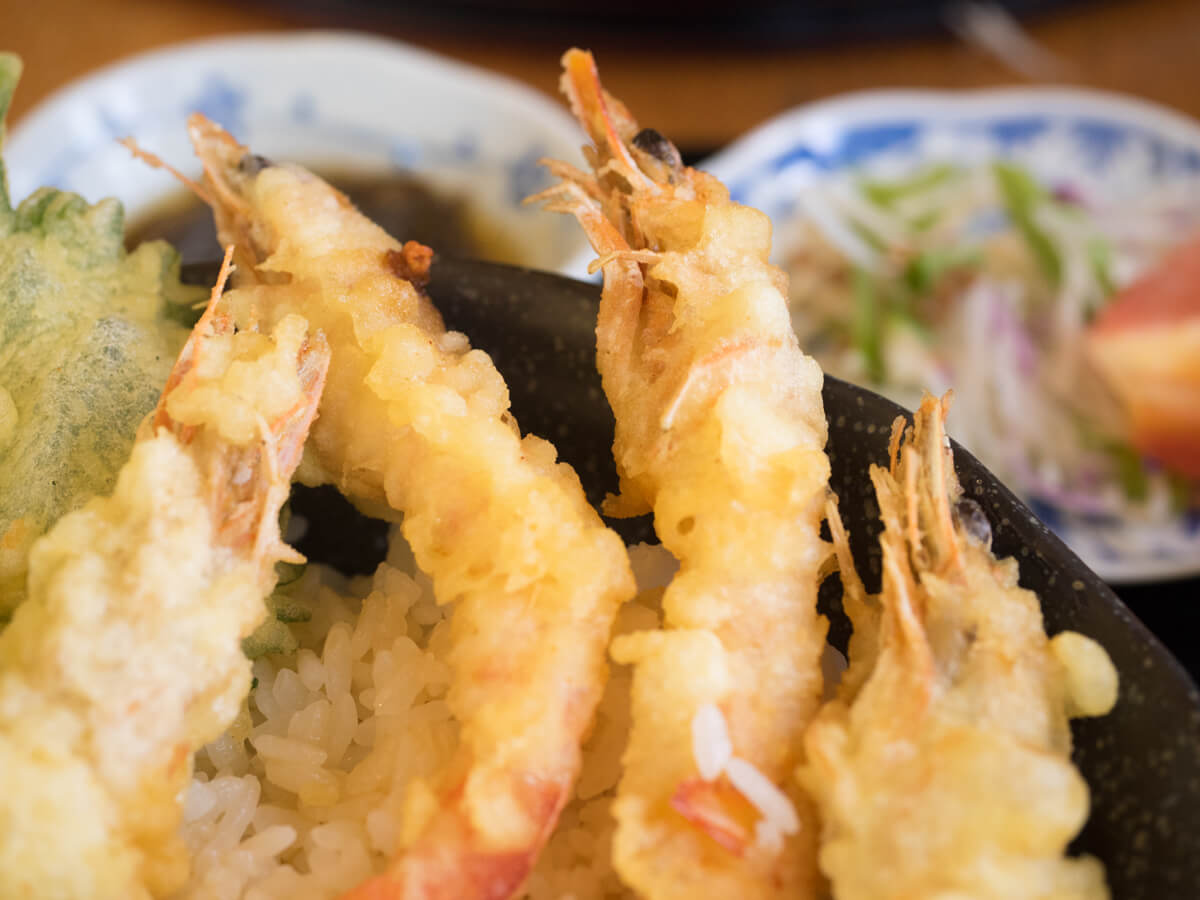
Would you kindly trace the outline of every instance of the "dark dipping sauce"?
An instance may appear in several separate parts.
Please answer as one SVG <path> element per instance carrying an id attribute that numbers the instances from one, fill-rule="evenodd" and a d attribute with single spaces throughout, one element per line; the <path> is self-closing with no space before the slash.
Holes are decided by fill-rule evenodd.
<path id="1" fill-rule="evenodd" d="M 502 226 L 481 215 L 466 198 L 442 192 L 414 176 L 402 173 L 385 175 L 339 174 L 327 173 L 320 175 L 348 196 L 358 209 L 399 241 L 415 240 L 447 255 L 514 263 L 522 262 L 519 250 L 507 237 Z M 181 190 L 132 222 L 126 233 L 126 246 L 132 248 L 147 240 L 165 239 L 179 251 L 185 263 L 219 260 L 222 255 L 210 210 L 192 195 Z"/>

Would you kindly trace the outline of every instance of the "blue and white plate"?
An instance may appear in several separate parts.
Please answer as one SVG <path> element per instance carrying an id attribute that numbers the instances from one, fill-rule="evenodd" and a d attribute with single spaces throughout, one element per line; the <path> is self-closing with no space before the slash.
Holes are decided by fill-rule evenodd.
<path id="1" fill-rule="evenodd" d="M 1017 161 L 1048 184 L 1068 180 L 1088 195 L 1101 197 L 1117 206 L 1149 191 L 1178 191 L 1200 200 L 1200 124 L 1163 109 L 1137 100 L 1085 90 L 1022 88 L 965 92 L 885 91 L 855 94 L 803 106 L 775 118 L 700 165 L 728 184 L 735 199 L 765 211 L 774 223 L 776 261 L 784 260 L 799 238 L 806 213 L 797 201 L 806 189 L 835 177 L 864 172 L 882 176 L 896 176 L 939 161 L 969 166 L 1000 158 Z M 1091 568 L 1108 581 L 1126 583 L 1200 574 L 1200 509 L 1155 522 L 1096 516 L 1082 517 L 1040 502 L 1035 509 Z"/>
<path id="2" fill-rule="evenodd" d="M 206 114 L 260 153 L 332 171 L 357 174 L 416 173 L 436 187 L 464 197 L 478 214 L 505 230 L 523 265 L 563 271 L 586 245 L 574 221 L 520 205 L 523 198 L 551 182 L 537 160 L 545 155 L 580 163 L 581 131 L 559 102 L 514 81 L 393 41 L 350 33 L 306 32 L 221 38 L 168 47 L 122 61 L 63 88 L 15 125 L 4 148 L 13 197 L 23 197 L 40 185 L 49 185 L 76 191 L 92 201 L 114 195 L 124 203 L 130 221 L 180 189 L 172 177 L 138 162 L 116 140 L 127 136 L 192 176 L 200 172 L 186 135 L 185 120 L 194 110 Z"/>

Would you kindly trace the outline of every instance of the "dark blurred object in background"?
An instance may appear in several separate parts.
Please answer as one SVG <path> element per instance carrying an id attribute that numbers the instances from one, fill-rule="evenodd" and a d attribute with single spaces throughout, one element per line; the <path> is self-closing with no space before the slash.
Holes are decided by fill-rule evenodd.
<path id="1" fill-rule="evenodd" d="M 1200 577 L 1150 584 L 1114 585 L 1113 590 L 1130 609 L 1173 653 L 1196 682 L 1200 684 Z"/>
<path id="2" fill-rule="evenodd" d="M 286 9 L 328 25 L 370 27 L 412 25 L 474 36 L 503 30 L 508 38 L 573 39 L 586 38 L 675 49 L 681 41 L 770 45 L 808 45 L 854 39 L 875 39 L 903 37 L 948 29 L 948 21 L 967 0 L 806 0 L 791 3 L 780 0 L 747 0 L 739 3 L 693 0 L 684 11 L 674 3 L 657 5 L 636 0 L 608 0 L 604 3 L 560 2 L 553 0 L 447 0 L 433 3 L 408 0 L 286 0 Z M 1085 0 L 990 0 L 974 4 L 998 9 L 1021 19 L 1081 4 Z"/>

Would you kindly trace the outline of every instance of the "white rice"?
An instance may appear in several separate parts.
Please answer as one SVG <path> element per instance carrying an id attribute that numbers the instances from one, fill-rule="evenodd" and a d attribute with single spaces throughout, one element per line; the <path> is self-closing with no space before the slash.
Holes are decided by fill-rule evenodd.
<path id="1" fill-rule="evenodd" d="M 320 566 L 310 566 L 294 595 L 314 609 L 312 621 L 288 626 L 300 642 L 300 651 L 289 657 L 264 656 L 253 664 L 257 682 L 243 715 L 227 733 L 197 754 L 195 776 L 184 799 L 184 838 L 193 855 L 193 876 L 179 897 L 260 900 L 273 897 L 334 898 L 384 867 L 396 844 L 404 793 L 412 778 L 430 774 L 457 743 L 457 729 L 443 699 L 450 677 L 442 658 L 447 636 L 445 611 L 435 604 L 427 578 L 414 570 L 407 546 L 397 538 L 375 576 L 348 580 Z"/>
<path id="2" fill-rule="evenodd" d="M 414 568 L 410 551 L 396 529 L 386 559 L 373 576 L 347 579 L 321 566 L 310 566 L 292 596 L 313 608 L 313 620 L 289 626 L 301 646 L 293 655 L 263 657 L 253 664 L 257 682 L 242 716 L 227 733 L 197 754 L 195 776 L 184 796 L 184 838 L 193 856 L 192 878 L 177 900 L 250 900 L 334 898 L 385 868 L 397 843 L 406 790 L 413 778 L 431 774 L 456 748 L 458 728 L 444 700 L 450 675 L 443 661 L 448 639 L 448 610 L 436 605 L 428 578 Z M 599 900 L 631 897 L 611 866 L 614 823 L 610 812 L 628 736 L 631 671 L 614 665 L 591 733 L 583 748 L 583 768 L 574 793 L 527 883 L 524 896 L 532 900 Z M 724 716 L 716 706 L 704 705 L 693 718 L 693 751 L 701 776 L 710 781 L 724 774 L 763 817 L 756 825 L 756 844 L 769 851 L 800 827 L 791 799 L 751 764 L 734 756 Z M 629 552 L 641 593 L 618 614 L 617 634 L 659 627 L 661 594 L 678 565 L 660 546 L 636 545 Z M 825 660 L 830 682 L 840 674 L 836 659 Z"/>
<path id="3" fill-rule="evenodd" d="M 755 807 L 769 827 L 787 835 L 796 833 L 801 825 L 798 816 L 789 797 L 757 768 L 747 761 L 734 756 L 726 764 L 725 773 L 738 792 Z"/>
<path id="4" fill-rule="evenodd" d="M 197 754 L 195 776 L 185 794 L 183 835 L 193 857 L 193 876 L 178 900 L 248 900 L 333 898 L 384 869 L 397 843 L 405 793 L 413 778 L 428 775 L 456 748 L 458 727 L 443 700 L 450 676 L 444 660 L 448 634 L 448 611 L 435 603 L 428 578 L 414 569 L 410 552 L 396 529 L 387 559 L 372 576 L 349 579 L 312 564 L 292 595 L 314 609 L 312 621 L 289 625 L 301 648 L 291 656 L 266 656 L 253 663 L 257 682 L 244 713 L 227 733 Z M 610 810 L 628 732 L 630 672 L 615 666 L 584 750 L 584 767 L 574 795 L 527 885 L 526 896 L 535 899 L 572 897 L 576 900 L 628 896 L 611 867 L 612 820 Z M 631 547 L 631 558 L 644 594 L 621 610 L 617 630 L 624 632 L 659 626 L 657 601 L 677 566 L 661 547 Z"/>
<path id="5" fill-rule="evenodd" d="M 776 852 L 782 847 L 784 835 L 796 834 L 800 826 L 798 815 L 790 798 L 750 762 L 735 756 L 724 715 L 715 704 L 702 704 L 696 711 L 692 720 L 693 754 L 700 775 L 706 781 L 714 781 L 723 774 L 745 799 L 753 805 L 763 818 L 756 823 L 756 843 L 767 852 Z"/>
<path id="6" fill-rule="evenodd" d="M 724 716 L 718 707 L 713 704 L 703 704 L 697 709 L 692 722 L 693 753 L 701 778 L 710 782 L 718 778 L 733 755 L 732 746 Z"/>

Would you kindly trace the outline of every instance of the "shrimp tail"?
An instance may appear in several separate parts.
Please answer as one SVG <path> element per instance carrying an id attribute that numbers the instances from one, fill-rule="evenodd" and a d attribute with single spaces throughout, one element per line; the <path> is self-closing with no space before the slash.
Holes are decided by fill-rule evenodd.
<path id="1" fill-rule="evenodd" d="M 270 579 L 274 561 L 303 562 L 305 558 L 279 539 L 276 521 L 289 492 L 291 474 L 298 465 L 310 427 L 316 416 L 330 361 L 329 346 L 320 332 L 308 335 L 297 348 L 296 369 L 301 393 L 297 401 L 270 420 L 262 419 L 259 424 L 260 442 L 246 446 L 222 442 L 208 448 L 210 452 L 198 454 L 208 487 L 208 501 L 215 520 L 221 523 L 214 541 L 248 558 L 260 561 L 264 582 Z M 230 314 L 220 308 L 220 297 L 232 271 L 234 247 L 227 247 L 222 266 L 206 307 L 180 353 L 157 406 L 142 429 L 143 439 L 167 429 L 185 446 L 198 439 L 197 427 L 173 418 L 169 400 L 175 392 L 202 378 L 200 368 L 206 345 L 215 337 L 231 337 L 239 330 Z"/>
<path id="2" fill-rule="evenodd" d="M 601 85 L 597 67 L 591 53 L 573 48 L 562 56 L 563 74 L 560 80 L 561 89 L 568 99 L 572 112 L 588 133 L 593 143 L 596 158 L 593 163 L 599 177 L 603 178 L 610 172 L 626 180 L 634 191 L 649 188 L 650 182 L 626 147 L 634 138 L 638 126 L 623 104 L 608 94 Z"/>
<path id="3" fill-rule="evenodd" d="M 881 515 L 882 584 L 877 615 L 861 602 L 859 580 L 845 577 L 849 561 L 841 562 L 855 627 L 850 664 L 837 698 L 825 705 L 803 738 L 808 756 L 797 774 L 819 808 L 822 819 L 821 866 L 840 900 L 881 900 L 951 894 L 987 898 L 1069 897 L 1107 900 L 1103 869 L 1095 859 L 1066 856 L 1067 845 L 1087 817 L 1087 788 L 1070 759 L 1069 715 L 1107 710 L 1115 700 L 1116 674 L 1102 647 L 1069 631 L 1047 640 L 1037 597 L 1017 585 L 1015 560 L 997 560 L 990 552 L 990 530 L 984 510 L 961 493 L 945 425 L 951 397 L 926 396 L 909 426 L 902 417 L 893 425 L 888 466 L 870 470 Z M 858 654 L 860 622 L 865 625 L 867 654 Z M 834 527 L 835 545 L 844 543 Z"/>

